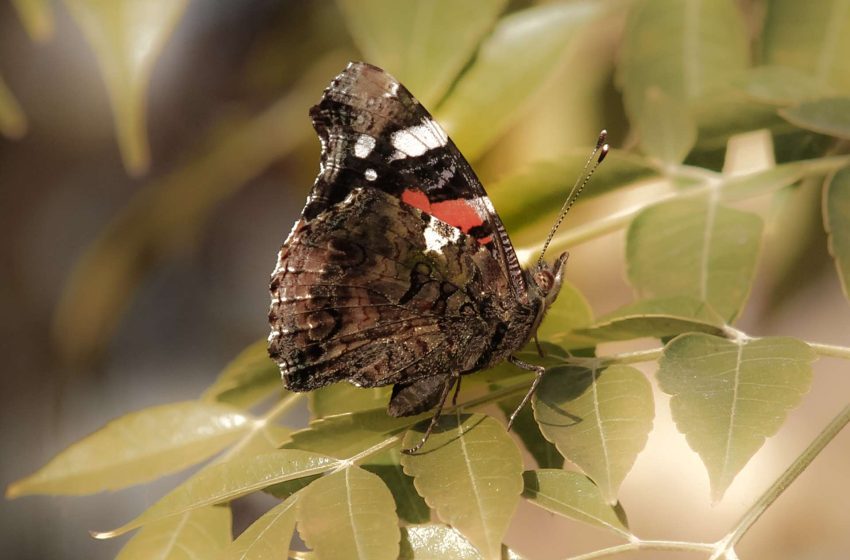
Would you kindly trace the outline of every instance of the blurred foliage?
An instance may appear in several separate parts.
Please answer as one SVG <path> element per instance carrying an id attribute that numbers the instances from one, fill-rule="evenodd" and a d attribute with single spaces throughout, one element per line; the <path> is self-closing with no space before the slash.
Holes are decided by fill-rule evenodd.
<path id="1" fill-rule="evenodd" d="M 538 138 L 523 123 L 568 113 L 580 130 L 599 130 L 602 108 L 616 114 L 613 152 L 594 182 L 595 194 L 613 200 L 614 211 L 557 235 L 552 251 L 626 229 L 626 267 L 637 301 L 595 321 L 583 294 L 567 285 L 540 331 L 548 357 L 521 354 L 549 370 L 511 438 L 497 419 L 471 410 L 491 403 L 510 411 L 532 380 L 507 364 L 466 380 L 460 404 L 448 411 L 421 455 L 402 456 L 398 450 L 420 438 L 423 418 L 388 418 L 383 410 L 388 389 L 325 388 L 310 395 L 311 425 L 292 434 L 278 421 L 302 396 L 280 392 L 262 341 L 246 349 L 198 400 L 150 408 L 120 418 L 62 452 L 41 470 L 7 488 L 7 496 L 85 494 L 149 481 L 223 453 L 128 524 L 97 536 L 104 539 L 141 527 L 119 558 L 177 558 L 176 545 L 198 557 L 261 558 L 287 550 L 296 527 L 315 558 L 516 558 L 502 540 L 521 497 L 554 513 L 607 530 L 626 541 L 621 551 L 653 547 L 630 532 L 617 492 L 647 440 L 656 410 L 648 380 L 629 363 L 658 360 L 658 383 L 671 398 L 672 418 L 707 468 L 715 501 L 804 397 L 810 384 L 812 363 L 820 354 L 850 358 L 850 350 L 784 337 L 756 338 L 732 326 L 747 304 L 763 250 L 774 215 L 743 204 L 763 196 L 782 204 L 793 189 L 820 189 L 823 197 L 823 246 L 828 243 L 846 294 L 850 294 L 850 145 L 850 9 L 847 2 L 649 0 L 592 2 L 507 3 L 503 0 L 445 1 L 339 0 L 334 11 L 322 3 L 292 5 L 298 20 L 315 26 L 270 58 L 290 65 L 276 69 L 277 96 L 249 117 L 223 122 L 200 135 L 179 166 L 150 177 L 80 259 L 56 312 L 54 337 L 67 364 L 86 366 L 101 352 L 145 277 L 164 262 L 192 248 L 206 231 L 215 207 L 276 162 L 315 142 L 307 125 L 306 110 L 348 58 L 360 58 L 382 65 L 429 105 L 467 156 L 494 177 L 492 195 L 511 231 L 543 232 L 589 152 L 559 133 L 560 119 Z M 116 137 L 129 175 L 148 170 L 145 101 L 152 69 L 185 10 L 186 2 L 66 0 L 66 5 L 97 56 L 115 116 Z M 735 559 L 735 545 L 757 517 L 850 419 L 847 407 L 723 538 L 714 544 L 678 543 L 681 549 Z M 265 489 L 283 500 L 231 542 L 229 501 Z M 34 40 L 49 38 L 53 24 L 48 3 L 18 0 L 14 3 Z M 12 138 L 26 132 L 25 116 L 0 81 L 0 130 Z M 662 345 L 645 352 L 592 356 L 599 341 L 659 338 Z M 502 157 L 529 144 L 546 147 L 541 158 Z M 561 107 L 564 91 L 589 91 L 582 102 Z M 520 443 L 542 468 L 523 472 Z M 523 263 L 533 262 L 537 245 L 517 250 Z M 748 166 L 751 153 L 767 153 L 766 162 Z M 199 526 L 216 538 L 198 539 Z"/>

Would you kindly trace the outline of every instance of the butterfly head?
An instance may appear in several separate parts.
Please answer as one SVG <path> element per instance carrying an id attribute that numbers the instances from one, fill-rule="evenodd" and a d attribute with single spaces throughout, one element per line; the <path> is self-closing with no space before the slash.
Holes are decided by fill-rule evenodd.
<path id="1" fill-rule="evenodd" d="M 563 281 L 563 275 L 566 268 L 566 263 L 569 256 L 569 252 L 563 252 L 551 265 L 544 261 L 539 261 L 533 270 L 532 275 L 533 280 L 544 302 L 544 308 L 548 308 L 554 301 L 557 297 Z"/>

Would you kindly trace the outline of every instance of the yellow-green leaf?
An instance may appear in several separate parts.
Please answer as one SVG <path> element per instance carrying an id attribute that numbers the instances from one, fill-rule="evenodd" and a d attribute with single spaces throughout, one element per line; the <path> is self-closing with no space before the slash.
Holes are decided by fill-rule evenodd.
<path id="1" fill-rule="evenodd" d="M 533 503 L 551 512 L 579 521 L 610 530 L 627 539 L 631 539 L 631 533 L 627 527 L 622 509 L 618 506 L 610 506 L 603 497 L 598 487 L 587 477 L 579 473 L 555 469 L 541 469 L 524 473 L 525 490 L 522 495 Z"/>
<path id="2" fill-rule="evenodd" d="M 294 495 L 271 509 L 253 523 L 218 556 L 219 560 L 270 560 L 286 557 L 295 526 L 296 516 L 297 495 Z"/>
<path id="3" fill-rule="evenodd" d="M 767 437 L 774 435 L 784 422 L 788 411 L 798 405 L 810 386 L 812 373 L 811 364 L 817 356 L 804 342 L 782 337 L 735 341 L 703 334 L 689 334 L 678 337 L 669 343 L 659 364 L 658 379 L 662 390 L 671 396 L 671 410 L 678 429 L 686 436 L 689 444 L 700 456 L 708 471 L 714 501 L 720 500 L 733 479 L 762 445 Z"/>
<path id="4" fill-rule="evenodd" d="M 592 346 L 592 342 L 575 336 L 574 332 L 590 325 L 593 320 L 592 311 L 588 302 L 577 288 L 568 281 L 564 281 L 557 299 L 549 308 L 537 332 L 537 336 L 540 340 L 571 348 L 578 348 Z"/>
<path id="5" fill-rule="evenodd" d="M 706 302 L 729 322 L 738 316 L 750 291 L 761 241 L 762 221 L 757 215 L 722 206 L 710 195 L 699 199 L 672 201 L 651 206 L 640 213 L 631 223 L 627 236 L 627 262 L 629 279 L 642 297 L 660 297 L 687 296 Z"/>
<path id="6" fill-rule="evenodd" d="M 439 121 L 446 129 L 468 159 L 473 160 L 482 154 L 519 115 L 519 111 L 557 70 L 578 30 L 604 8 L 599 2 L 578 1 L 567 3 L 552 3 L 516 12 L 501 19 L 493 32 L 483 43 L 474 61 L 436 112 Z"/>
<path id="7" fill-rule="evenodd" d="M 20 138 L 25 135 L 28 127 L 27 119 L 17 101 L 0 75 L 0 133 L 9 138 Z"/>
<path id="8" fill-rule="evenodd" d="M 601 371 L 572 366 L 564 366 L 550 369 L 544 377 L 533 399 L 535 416 L 545 437 L 555 444 L 563 456 L 578 466 L 595 481 L 604 500 L 611 504 L 616 503 L 618 489 L 631 468 L 638 454 L 645 446 L 654 416 L 654 406 L 650 384 L 641 372 L 626 365 L 615 365 Z"/>
<path id="9" fill-rule="evenodd" d="M 383 68 L 400 80 L 426 107 L 430 107 L 442 97 L 458 73 L 472 56 L 483 35 L 489 31 L 506 4 L 506 0 L 466 0 L 462 2 L 451 0 L 408 0 L 401 2 L 393 0 L 338 0 L 348 27 L 356 43 L 366 60 Z"/>
<path id="10" fill-rule="evenodd" d="M 394 497 L 397 513 L 400 519 L 409 524 L 427 523 L 430 519 L 430 509 L 415 489 L 412 478 L 404 473 L 400 463 L 401 455 L 399 446 L 390 448 L 376 456 L 369 459 L 367 463 L 363 463 L 363 468 L 379 476 L 386 485 Z"/>
<path id="11" fill-rule="evenodd" d="M 250 428 L 253 419 L 232 407 L 220 404 L 189 401 L 154 407 L 135 412 L 114 420 L 98 431 L 67 448 L 36 473 L 11 485 L 7 491 L 8 498 L 29 494 L 48 494 L 77 495 L 117 489 L 152 480 L 202 461 L 225 447 Z"/>
<path id="12" fill-rule="evenodd" d="M 401 552 L 398 560 L 485 560 L 484 556 L 457 531 L 450 527 L 439 524 L 427 524 L 410 526 L 402 528 Z M 520 556 L 503 546 L 500 559 L 507 560 L 521 560 Z"/>
<path id="13" fill-rule="evenodd" d="M 516 434 L 522 442 L 524 447 L 531 454 L 539 468 L 563 468 L 564 459 L 555 446 L 543 436 L 533 414 L 532 406 L 525 405 L 515 417 L 512 427 L 512 432 Z M 507 418 L 511 416 L 524 398 L 525 394 L 519 394 L 512 398 L 500 400 L 497 405 Z"/>
<path id="14" fill-rule="evenodd" d="M 115 560 L 176 560 L 217 558 L 231 540 L 231 512 L 228 506 L 209 506 L 157 521 L 144 527 L 128 541 Z"/>
<path id="15" fill-rule="evenodd" d="M 12 5 L 16 8 L 18 15 L 31 39 L 38 42 L 45 42 L 53 37 L 55 24 L 51 4 L 51 0 L 12 0 Z"/>
<path id="16" fill-rule="evenodd" d="M 813 82 L 810 76 L 797 69 L 779 65 L 765 65 L 749 69 L 738 82 L 739 86 L 746 94 L 759 101 L 772 104 L 783 105 L 817 97 L 823 92 Z"/>
<path id="17" fill-rule="evenodd" d="M 779 110 L 779 114 L 789 122 L 795 126 L 821 134 L 832 136 L 846 140 L 850 138 L 850 97 L 836 97 L 805 101 L 795 106 Z"/>
<path id="18" fill-rule="evenodd" d="M 299 534 L 320 560 L 381 560 L 397 560 L 399 553 L 400 535 L 394 501 L 390 492 L 378 476 L 354 465 L 318 479 L 299 494 L 297 513 Z"/>
<path id="19" fill-rule="evenodd" d="M 95 54 L 108 91 L 115 119 L 116 133 L 125 168 L 133 175 L 143 174 L 149 166 L 149 150 L 146 132 L 146 97 L 153 66 L 172 32 L 184 13 L 189 0 L 65 0 L 66 5 Z"/>
<path id="20" fill-rule="evenodd" d="M 282 387 L 281 376 L 278 366 L 268 357 L 268 342 L 263 339 L 252 344 L 245 349 L 225 367 L 216 380 L 202 395 L 202 399 L 223 402 L 246 408 L 250 407 Z"/>
<path id="21" fill-rule="evenodd" d="M 834 259 L 845 297 L 850 301 L 850 168 L 844 168 L 833 175 L 830 179 L 824 192 L 823 206 L 824 224 L 829 237 L 829 250 Z"/>
<path id="22" fill-rule="evenodd" d="M 649 156 L 656 158 L 664 165 L 676 165 L 681 163 L 695 145 L 697 138 L 697 125 L 690 113 L 686 101 L 668 94 L 661 88 L 653 85 L 648 87 L 641 98 L 641 105 L 633 112 L 632 121 L 638 132 L 641 149 Z"/>
<path id="23" fill-rule="evenodd" d="M 458 529 L 480 552 L 486 558 L 498 558 L 501 553 L 502 541 L 522 491 L 522 460 L 518 449 L 502 425 L 492 418 L 478 414 L 466 415 L 456 413 L 442 418 L 438 427 L 421 450 L 414 455 L 406 455 L 401 459 L 405 472 L 413 477 L 416 488 L 443 521 Z M 417 428 L 409 430 L 404 439 L 404 447 L 408 449 L 420 441 L 425 426 L 420 424 Z"/>
<path id="24" fill-rule="evenodd" d="M 326 386 L 309 393 L 309 404 L 313 418 L 319 419 L 328 416 L 346 413 L 350 413 L 370 410 L 387 406 L 391 391 L 391 386 L 372 388 L 365 388 L 357 387 L 349 383 L 342 382 Z"/>
<path id="25" fill-rule="evenodd" d="M 205 506 L 226 502 L 276 484 L 325 472 L 338 464 L 337 460 L 310 452 L 287 449 L 261 455 L 240 457 L 233 460 L 212 465 L 202 470 L 166 495 L 140 515 L 128 523 L 112 531 L 96 533 L 95 538 L 112 538 L 153 521 Z"/>

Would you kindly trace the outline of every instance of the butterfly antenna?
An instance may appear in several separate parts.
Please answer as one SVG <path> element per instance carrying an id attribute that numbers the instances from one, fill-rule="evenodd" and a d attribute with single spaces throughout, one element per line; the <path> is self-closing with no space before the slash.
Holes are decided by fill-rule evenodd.
<path id="1" fill-rule="evenodd" d="M 607 131 L 603 129 L 599 135 L 596 145 L 586 161 L 581 173 L 578 177 L 562 207 L 560 213 L 543 245 L 538 262 L 538 266 L 543 263 L 544 256 L 547 249 L 559 227 L 586 185 L 587 185 L 595 171 L 607 155 L 609 150 L 609 146 L 606 142 L 607 138 Z"/>

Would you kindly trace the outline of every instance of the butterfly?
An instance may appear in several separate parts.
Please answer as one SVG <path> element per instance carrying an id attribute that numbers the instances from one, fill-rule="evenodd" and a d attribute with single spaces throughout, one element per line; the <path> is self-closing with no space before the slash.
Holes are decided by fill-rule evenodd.
<path id="1" fill-rule="evenodd" d="M 269 355 L 279 365 L 285 387 L 292 391 L 309 391 L 343 380 L 363 388 L 393 385 L 387 413 L 398 418 L 437 409 L 421 441 L 405 453 L 417 452 L 431 434 L 452 387 L 459 387 L 461 376 L 508 361 L 537 375 L 520 408 L 527 402 L 542 377 L 545 368 L 516 359 L 514 354 L 533 338 L 545 312 L 559 294 L 568 254 L 563 252 L 551 265 L 541 258 L 532 268 L 523 268 L 504 227 L 478 178 L 453 142 L 408 90 L 384 70 L 366 63 L 352 62 L 335 78 L 309 113 L 322 145 L 320 169 L 302 213 L 281 248 L 271 279 Z M 602 150 L 597 165 L 608 151 L 602 134 L 596 148 Z"/>

